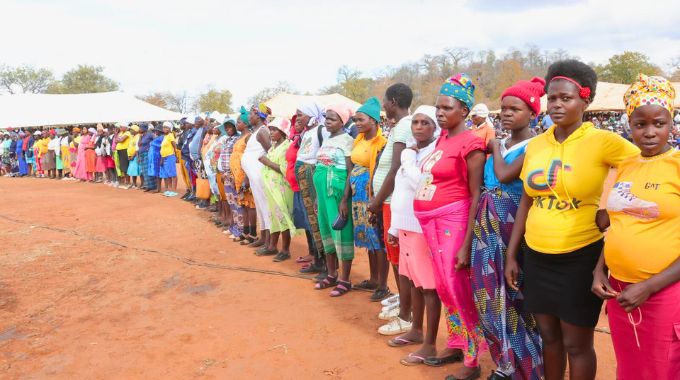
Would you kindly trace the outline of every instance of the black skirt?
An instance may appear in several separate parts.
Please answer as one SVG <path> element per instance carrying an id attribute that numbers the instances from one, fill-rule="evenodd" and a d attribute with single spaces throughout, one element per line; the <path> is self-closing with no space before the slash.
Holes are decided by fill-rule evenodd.
<path id="1" fill-rule="evenodd" d="M 593 277 L 593 272 L 603 248 L 603 239 L 575 251 L 563 254 L 547 254 L 538 252 L 524 245 L 524 285 L 525 307 L 527 311 L 536 314 L 544 314 L 556 316 L 563 321 L 580 327 L 595 327 L 598 321 L 601 308 L 603 301 L 591 292 Z"/>

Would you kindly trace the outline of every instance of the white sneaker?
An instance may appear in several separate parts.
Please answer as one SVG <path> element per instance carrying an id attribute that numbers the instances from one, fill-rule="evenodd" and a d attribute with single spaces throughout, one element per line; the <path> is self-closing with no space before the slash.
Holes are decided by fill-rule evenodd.
<path id="1" fill-rule="evenodd" d="M 400 302 L 399 301 L 399 295 L 398 293 L 382 300 L 381 303 L 382 306 L 388 306 L 391 304 Z"/>
<path id="2" fill-rule="evenodd" d="M 378 318 L 382 320 L 390 321 L 394 318 L 398 316 L 400 312 L 400 308 L 397 306 L 398 307 L 386 310 L 384 309 L 379 313 Z"/>
<path id="3" fill-rule="evenodd" d="M 399 309 L 400 305 L 399 303 L 393 303 L 395 304 L 390 304 L 392 305 L 382 307 L 381 311 L 383 312 L 387 312 L 395 309 Z"/>
<path id="4" fill-rule="evenodd" d="M 378 333 L 382 335 L 395 335 L 404 333 L 410 331 L 412 326 L 412 322 L 405 321 L 398 317 L 396 317 L 386 324 L 382 326 L 378 329 Z"/>

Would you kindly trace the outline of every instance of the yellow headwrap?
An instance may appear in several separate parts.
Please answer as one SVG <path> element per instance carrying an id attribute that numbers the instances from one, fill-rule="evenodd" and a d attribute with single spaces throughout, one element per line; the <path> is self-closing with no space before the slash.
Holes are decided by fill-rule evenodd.
<path id="1" fill-rule="evenodd" d="M 623 97 L 626 107 L 626 111 L 629 117 L 637 107 L 648 105 L 657 105 L 667 109 L 672 115 L 673 111 L 673 103 L 675 99 L 675 90 L 669 81 L 663 77 L 655 76 L 648 76 L 643 74 L 639 74 L 638 79 L 626 92 Z"/>

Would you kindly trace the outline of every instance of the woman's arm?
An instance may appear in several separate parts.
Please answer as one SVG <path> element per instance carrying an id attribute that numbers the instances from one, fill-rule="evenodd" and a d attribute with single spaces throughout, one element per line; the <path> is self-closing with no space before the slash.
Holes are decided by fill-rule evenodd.
<path id="1" fill-rule="evenodd" d="M 259 159 L 260 162 L 264 165 L 280 174 L 282 174 L 281 170 L 279 165 L 272 161 L 267 157 L 262 155 Z"/>
<path id="2" fill-rule="evenodd" d="M 345 218 L 349 217 L 349 209 L 348 205 L 350 201 L 352 193 L 351 190 L 351 186 L 350 175 L 353 168 L 353 164 L 350 156 L 345 156 L 347 175 L 343 197 L 343 198 L 339 206 L 339 213 Z"/>
<path id="3" fill-rule="evenodd" d="M 515 218 L 515 222 L 512 231 L 506 254 L 505 273 L 506 280 L 510 287 L 518 291 L 519 266 L 517 260 L 517 254 L 520 248 L 520 245 L 525 233 L 527 217 L 532 204 L 533 200 L 524 190 L 522 195 Z"/>
<path id="4" fill-rule="evenodd" d="M 256 135 L 257 141 L 261 144 L 265 151 L 269 151 L 271 147 L 271 139 L 269 133 L 269 132 L 266 128 L 262 128 Z"/>
<path id="5" fill-rule="evenodd" d="M 470 206 L 466 232 L 464 241 L 457 254 L 456 270 L 468 267 L 471 253 L 472 238 L 477 211 L 481 192 L 481 188 L 483 181 L 483 171 L 485 160 L 485 155 L 480 149 L 469 153 L 466 158 L 468 175 L 468 184 L 471 195 L 471 202 Z"/>
<path id="6" fill-rule="evenodd" d="M 505 161 L 500 152 L 500 148 L 498 140 L 493 139 L 488 145 L 489 153 L 493 155 L 493 167 L 495 175 L 501 183 L 507 184 L 519 178 L 522 169 L 524 158 L 524 153 L 515 159 L 512 163 L 508 164 Z"/>
<path id="7" fill-rule="evenodd" d="M 651 296 L 667 287 L 680 281 L 680 258 L 678 258 L 667 268 L 663 271 L 655 275 L 644 281 L 627 286 L 618 296 L 617 300 L 620 305 L 627 313 L 640 306 Z"/>

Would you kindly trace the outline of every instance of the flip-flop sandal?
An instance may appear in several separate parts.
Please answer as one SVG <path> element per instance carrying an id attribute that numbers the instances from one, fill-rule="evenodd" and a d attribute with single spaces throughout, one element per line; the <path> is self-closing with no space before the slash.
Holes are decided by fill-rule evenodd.
<path id="1" fill-rule="evenodd" d="M 401 337 L 398 337 L 391 339 L 386 343 L 391 347 L 401 347 L 405 346 L 412 345 L 422 344 L 422 342 L 417 342 L 408 340 Z"/>
<path id="2" fill-rule="evenodd" d="M 312 259 L 305 259 L 304 257 L 300 256 L 296 259 L 295 263 L 301 264 L 308 263 L 312 261 Z"/>
<path id="3" fill-rule="evenodd" d="M 411 353 L 405 358 L 402 358 L 400 361 L 401 364 L 405 366 L 415 366 L 423 364 L 425 358 Z"/>
<path id="4" fill-rule="evenodd" d="M 337 283 L 337 277 L 327 276 L 321 281 L 316 283 L 315 288 L 316 290 L 320 290 L 332 287 L 336 285 Z"/>
<path id="5" fill-rule="evenodd" d="M 337 285 L 329 294 L 330 297 L 339 297 L 344 295 L 350 291 L 351 289 L 351 283 L 343 281 L 338 281 Z"/>

